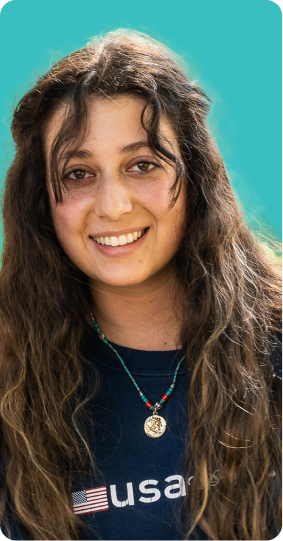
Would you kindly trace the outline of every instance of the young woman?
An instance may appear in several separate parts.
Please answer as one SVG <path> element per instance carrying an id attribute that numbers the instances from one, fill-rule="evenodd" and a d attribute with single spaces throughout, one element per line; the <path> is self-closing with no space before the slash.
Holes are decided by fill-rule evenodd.
<path id="1" fill-rule="evenodd" d="M 1 521 L 3 533 L 14 539 L 273 539 L 280 530 L 280 357 L 281 303 L 280 269 L 272 251 L 264 249 L 246 225 L 236 203 L 219 151 L 205 124 L 210 100 L 196 83 L 191 82 L 165 47 L 144 35 L 117 30 L 60 60 L 21 100 L 14 113 L 12 131 L 16 147 L 16 155 L 7 175 L 3 208 L 4 242 L 0 280 L 1 444 Z"/>

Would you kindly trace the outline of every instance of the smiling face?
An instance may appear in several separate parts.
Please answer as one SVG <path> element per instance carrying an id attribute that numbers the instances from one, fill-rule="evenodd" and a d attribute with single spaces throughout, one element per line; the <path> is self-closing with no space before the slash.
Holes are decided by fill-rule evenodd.
<path id="1" fill-rule="evenodd" d="M 72 157 L 62 174 L 65 179 L 66 189 L 63 195 L 63 202 L 56 205 L 51 183 L 48 184 L 53 222 L 58 239 L 65 252 L 77 267 L 87 275 L 91 284 L 99 282 L 113 286 L 131 286 L 150 280 L 158 280 L 158 273 L 164 269 L 169 267 L 183 235 L 185 218 L 185 190 L 183 186 L 179 197 L 173 208 L 169 209 L 169 190 L 175 178 L 175 171 L 173 167 L 157 159 L 147 143 L 147 134 L 141 125 L 141 114 L 144 104 L 142 99 L 124 95 L 114 99 L 91 99 L 88 107 L 90 127 L 87 137 L 76 156 Z M 49 159 L 51 145 L 62 123 L 62 112 L 57 111 L 50 122 L 46 135 L 46 152 Z M 176 139 L 172 129 L 166 119 L 162 118 L 160 126 L 161 135 L 167 139 L 166 145 L 170 151 L 179 154 Z"/>

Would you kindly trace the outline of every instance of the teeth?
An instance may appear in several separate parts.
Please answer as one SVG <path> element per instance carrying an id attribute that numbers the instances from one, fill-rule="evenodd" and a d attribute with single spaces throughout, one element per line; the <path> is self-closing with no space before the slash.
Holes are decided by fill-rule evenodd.
<path id="1" fill-rule="evenodd" d="M 94 237 L 94 240 L 98 243 L 102 245 L 113 246 L 125 245 L 131 243 L 132 243 L 138 239 L 142 236 L 142 231 L 140 230 L 141 231 L 136 231 L 132 233 L 128 233 L 127 235 L 122 235 L 118 237 L 113 236 L 109 237 L 97 237 L 99 238 Z"/>
<path id="2" fill-rule="evenodd" d="M 122 235 L 120 236 L 119 237 L 119 245 L 123 245 L 127 244 L 127 239 L 126 235 Z"/>
<path id="3" fill-rule="evenodd" d="M 111 246 L 119 246 L 119 239 L 117 237 L 111 236 L 110 239 Z"/>

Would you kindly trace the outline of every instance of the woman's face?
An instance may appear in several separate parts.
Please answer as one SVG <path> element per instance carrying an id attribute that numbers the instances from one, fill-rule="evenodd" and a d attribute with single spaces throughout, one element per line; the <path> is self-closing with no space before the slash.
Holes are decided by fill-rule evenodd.
<path id="1" fill-rule="evenodd" d="M 131 286 L 150 280 L 158 279 L 158 272 L 169 267 L 183 235 L 185 218 L 185 191 L 183 187 L 174 208 L 169 209 L 170 197 L 169 190 L 175 178 L 175 172 L 173 167 L 157 160 L 147 143 L 147 134 L 141 125 L 141 114 L 144 104 L 142 99 L 125 96 L 100 100 L 93 98 L 89 104 L 90 129 L 87 137 L 76 156 L 71 158 L 62 174 L 66 179 L 67 190 L 64 191 L 63 202 L 56 205 L 51 183 L 48 184 L 53 222 L 59 242 L 73 263 L 89 277 L 91 283 L 101 282 L 114 286 Z M 62 112 L 57 111 L 50 122 L 46 138 L 47 159 L 49 157 L 51 145 L 60 127 L 62 120 Z M 160 127 L 161 133 L 168 141 L 165 145 L 179 155 L 177 143 L 172 129 L 166 119 L 162 118 Z"/>

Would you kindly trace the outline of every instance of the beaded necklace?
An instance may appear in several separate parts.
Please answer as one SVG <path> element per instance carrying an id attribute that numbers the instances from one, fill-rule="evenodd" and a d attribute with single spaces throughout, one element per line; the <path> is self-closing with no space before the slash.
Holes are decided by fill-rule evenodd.
<path id="1" fill-rule="evenodd" d="M 166 420 L 157 413 L 163 406 L 168 399 L 175 388 L 177 375 L 182 362 L 185 358 L 184 355 L 178 363 L 173 376 L 173 381 L 168 390 L 162 397 L 160 400 L 153 405 L 151 403 L 146 397 L 139 387 L 137 383 L 127 367 L 125 363 L 115 348 L 109 343 L 104 334 L 100 329 L 92 313 L 91 314 L 92 322 L 100 340 L 109 346 L 109 347 L 116 355 L 138 391 L 141 398 L 145 404 L 147 408 L 153 412 L 152 416 L 148 417 L 145 421 L 144 426 L 144 430 L 146 434 L 150 437 L 155 438 L 159 437 L 164 434 L 166 427 Z"/>

